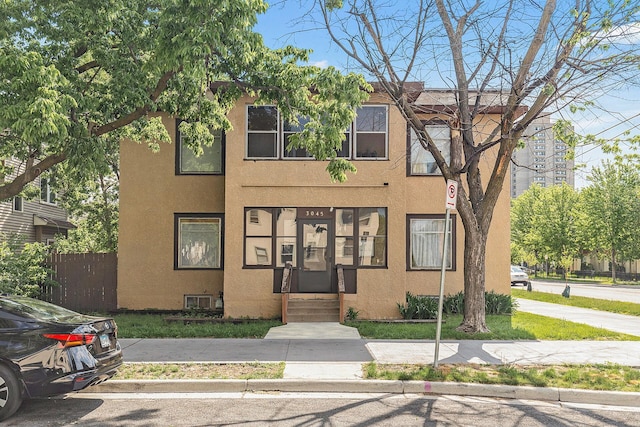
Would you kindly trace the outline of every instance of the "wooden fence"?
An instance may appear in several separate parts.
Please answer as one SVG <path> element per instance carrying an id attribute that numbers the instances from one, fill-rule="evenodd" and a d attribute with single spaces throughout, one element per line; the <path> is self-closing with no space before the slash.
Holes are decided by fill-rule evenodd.
<path id="1" fill-rule="evenodd" d="M 58 282 L 61 286 L 50 286 L 45 289 L 44 298 L 48 301 L 72 310 L 86 313 L 97 312 L 106 313 L 117 309 L 117 253 L 88 253 L 86 254 L 53 254 L 50 258 L 50 267 L 53 271 L 52 279 Z"/>

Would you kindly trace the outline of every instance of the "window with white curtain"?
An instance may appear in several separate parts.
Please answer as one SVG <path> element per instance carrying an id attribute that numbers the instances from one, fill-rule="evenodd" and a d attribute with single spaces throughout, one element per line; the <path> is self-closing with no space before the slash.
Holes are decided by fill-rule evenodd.
<path id="1" fill-rule="evenodd" d="M 410 151 L 411 149 L 410 175 L 442 175 L 432 154 L 421 145 L 415 132 L 411 129 Z M 439 125 L 426 125 L 425 127 L 430 136 L 445 159 L 446 163 L 450 163 L 451 132 L 449 126 L 445 124 Z"/>
<path id="2" fill-rule="evenodd" d="M 409 237 L 407 240 L 408 244 L 408 270 L 429 270 L 440 269 L 442 265 L 442 258 L 445 228 L 445 215 L 409 215 L 407 222 Z M 451 215 L 449 231 L 449 242 L 446 261 L 446 268 L 450 270 L 455 270 L 455 215 Z"/>

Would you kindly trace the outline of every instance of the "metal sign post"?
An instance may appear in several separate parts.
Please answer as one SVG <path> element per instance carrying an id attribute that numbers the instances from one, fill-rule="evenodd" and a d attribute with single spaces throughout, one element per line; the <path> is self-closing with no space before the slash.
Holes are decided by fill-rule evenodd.
<path id="1" fill-rule="evenodd" d="M 457 198 L 457 193 L 458 185 L 457 181 L 451 180 L 447 180 L 446 201 L 445 205 L 446 211 L 444 237 L 441 268 L 441 274 L 439 294 L 439 300 L 437 322 L 434 357 L 434 368 L 438 368 L 439 356 L 439 350 L 441 331 L 443 307 L 444 289 L 446 267 L 449 242 L 449 234 L 450 210 L 455 209 Z"/>

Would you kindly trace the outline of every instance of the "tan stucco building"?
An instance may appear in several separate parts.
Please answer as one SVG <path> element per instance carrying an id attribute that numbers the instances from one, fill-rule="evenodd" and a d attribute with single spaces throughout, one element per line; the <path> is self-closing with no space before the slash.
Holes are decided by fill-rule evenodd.
<path id="1" fill-rule="evenodd" d="M 254 106 L 250 97 L 242 98 L 227 116 L 234 127 L 198 159 L 182 148 L 175 117 L 162 116 L 169 133 L 176 136 L 174 146 L 164 146 L 155 155 L 143 145 L 126 142 L 121 143 L 120 226 L 118 280 L 118 306 L 130 309 L 180 309 L 189 305 L 212 306 L 223 291 L 225 317 L 280 318 L 282 302 L 280 290 L 285 262 L 293 263 L 291 293 L 309 298 L 333 298 L 337 292 L 337 265 L 343 265 L 346 289 L 345 306 L 359 311 L 359 319 L 399 318 L 397 303 L 404 303 L 407 290 L 416 295 L 438 295 L 445 212 L 445 183 L 429 154 L 412 141 L 401 113 L 380 94 L 375 93 L 359 113 L 352 127 L 348 129 L 341 155 L 350 159 L 359 170 L 344 183 L 330 183 L 326 162 L 310 159 L 304 150 L 286 152 L 286 137 L 297 129 L 281 121 L 276 106 Z M 487 251 L 486 289 L 510 294 L 509 265 L 509 192 L 505 191 L 496 208 Z M 453 211 L 445 295 L 463 290 L 463 257 L 464 231 L 458 215 Z M 424 115 L 445 154 L 449 153 L 451 130 L 436 115 Z M 486 177 L 492 162 L 488 159 Z"/>

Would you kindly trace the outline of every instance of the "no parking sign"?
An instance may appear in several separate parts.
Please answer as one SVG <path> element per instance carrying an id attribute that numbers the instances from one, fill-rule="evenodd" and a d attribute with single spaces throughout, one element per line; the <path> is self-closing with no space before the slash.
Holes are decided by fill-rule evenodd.
<path id="1" fill-rule="evenodd" d="M 457 194 L 458 186 L 458 182 L 454 180 L 447 180 L 446 189 L 446 209 L 456 209 Z"/>

